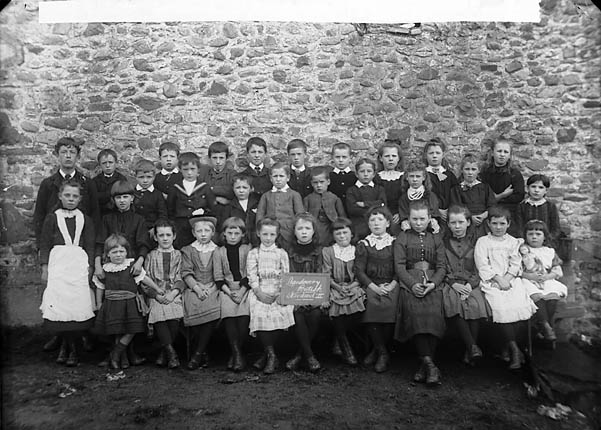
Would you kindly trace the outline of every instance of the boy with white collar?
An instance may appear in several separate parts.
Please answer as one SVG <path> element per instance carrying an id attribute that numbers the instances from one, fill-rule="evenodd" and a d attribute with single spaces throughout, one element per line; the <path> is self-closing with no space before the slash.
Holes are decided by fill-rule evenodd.
<path id="1" fill-rule="evenodd" d="M 102 171 L 92 179 L 96 187 L 98 200 L 98 204 L 101 217 L 113 210 L 113 205 L 111 195 L 111 189 L 113 184 L 120 180 L 124 180 L 127 178 L 116 169 L 117 163 L 117 154 L 113 149 L 107 148 L 100 151 L 97 156 L 97 161 Z"/>
<path id="2" fill-rule="evenodd" d="M 272 186 L 269 174 L 269 168 L 264 164 L 267 157 L 267 146 L 265 140 L 259 137 L 251 137 L 246 144 L 246 148 L 249 164 L 247 168 L 242 173 L 252 177 L 253 185 L 253 194 L 259 198 L 265 193 L 270 190 Z"/>
<path id="3" fill-rule="evenodd" d="M 332 158 L 334 167 L 329 176 L 330 181 L 329 190 L 335 194 L 341 199 L 343 203 L 346 201 L 346 193 L 349 187 L 355 184 L 357 180 L 357 177 L 350 167 L 352 159 L 352 151 L 350 145 L 341 142 L 333 145 L 332 148 Z"/>
<path id="4" fill-rule="evenodd" d="M 159 148 L 159 155 L 161 167 L 161 170 L 154 180 L 154 186 L 162 193 L 164 198 L 166 199 L 174 184 L 181 182 L 182 176 L 178 166 L 178 159 L 180 152 L 179 146 L 173 142 L 163 142 Z"/>
<path id="5" fill-rule="evenodd" d="M 288 143 L 287 150 L 288 156 L 290 163 L 290 168 L 291 172 L 288 184 L 291 188 L 299 193 L 304 198 L 312 192 L 311 177 L 311 169 L 307 167 L 305 163 L 307 148 L 306 143 L 300 139 L 294 139 Z"/>
<path id="6" fill-rule="evenodd" d="M 134 169 L 137 184 L 135 188 L 134 203 L 133 203 L 135 212 L 144 218 L 146 227 L 150 234 L 150 238 L 154 237 L 153 227 L 156 221 L 161 218 L 167 218 L 167 209 L 165 201 L 161 192 L 155 187 L 153 183 L 155 179 L 156 171 L 155 165 L 151 161 L 143 159 L 137 162 Z"/>

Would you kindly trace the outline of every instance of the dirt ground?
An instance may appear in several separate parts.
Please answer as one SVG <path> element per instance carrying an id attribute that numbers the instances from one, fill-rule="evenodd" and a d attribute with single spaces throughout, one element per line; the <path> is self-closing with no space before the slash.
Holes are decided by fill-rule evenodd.
<path id="1" fill-rule="evenodd" d="M 225 369 L 227 346 L 213 341 L 211 355 L 212 366 L 195 371 L 162 369 L 150 364 L 124 370 L 125 378 L 114 381 L 107 380 L 108 370 L 95 366 L 104 354 L 100 352 L 84 354 L 82 364 L 75 368 L 65 368 L 54 363 L 56 353 L 41 353 L 41 346 L 48 336 L 38 331 L 18 330 L 3 334 L 2 391 L 2 429 L 121 429 L 435 429 L 589 429 L 586 420 L 574 413 L 565 421 L 555 421 L 537 414 L 537 408 L 544 400 L 527 398 L 523 385 L 524 373 L 511 374 L 497 358 L 487 358 L 476 368 L 467 368 L 460 361 L 461 350 L 443 346 L 439 351 L 439 363 L 444 379 L 443 386 L 434 389 L 410 382 L 417 365 L 414 351 L 398 345 L 390 370 L 382 375 L 361 367 L 353 368 L 340 364 L 322 344 L 318 354 L 325 369 L 317 375 L 304 372 L 281 372 L 268 377 L 253 371 L 235 374 Z M 153 359 L 152 346 L 138 340 L 138 347 Z M 256 347 L 249 355 L 251 359 L 257 356 Z M 291 356 L 287 350 L 283 357 Z"/>

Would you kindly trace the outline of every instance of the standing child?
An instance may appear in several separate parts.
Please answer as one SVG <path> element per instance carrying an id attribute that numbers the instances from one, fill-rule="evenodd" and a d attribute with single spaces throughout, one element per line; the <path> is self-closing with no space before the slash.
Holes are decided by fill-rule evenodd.
<path id="1" fill-rule="evenodd" d="M 536 311 L 536 306 L 529 296 L 526 286 L 517 276 L 520 271 L 521 260 L 518 250 L 523 240 L 512 237 L 507 233 L 511 220 L 510 212 L 505 208 L 496 206 L 490 209 L 487 222 L 490 232 L 476 241 L 474 260 L 481 280 L 480 286 L 492 310 L 492 319 L 501 329 L 510 352 L 510 369 L 519 369 L 524 361 L 524 357 L 517 344 L 516 330 L 519 322 L 528 320 Z"/>
<path id="2" fill-rule="evenodd" d="M 270 173 L 269 168 L 264 164 L 267 156 L 267 146 L 265 141 L 259 137 L 251 137 L 246 144 L 246 149 L 248 157 L 249 165 L 242 173 L 252 177 L 253 183 L 253 193 L 259 200 L 261 196 L 272 188 L 272 184 L 270 180 Z"/>
<path id="3" fill-rule="evenodd" d="M 210 165 L 206 172 L 201 178 L 202 181 L 207 183 L 215 196 L 216 203 L 214 215 L 218 218 L 218 225 L 220 225 L 225 218 L 223 216 L 224 209 L 229 203 L 233 199 L 234 195 L 232 188 L 232 178 L 236 173 L 232 167 L 228 165 L 228 159 L 231 154 L 226 143 L 218 141 L 211 144 L 208 149 L 209 161 Z"/>
<path id="4" fill-rule="evenodd" d="M 111 234 L 104 243 L 104 258 L 108 260 L 102 267 L 104 274 L 103 282 L 97 276 L 94 280 L 96 284 L 96 303 L 102 303 L 95 320 L 95 330 L 101 335 L 116 335 L 115 345 L 110 354 L 109 363 L 111 368 L 116 369 L 129 367 L 130 359 L 138 357 L 126 356 L 125 351 L 132 342 L 135 334 L 144 332 L 146 326 L 144 317 L 145 307 L 144 300 L 138 292 L 138 284 L 143 283 L 158 293 L 160 289 L 146 274 L 143 268 L 137 276 L 133 274 L 134 258 L 128 258 L 129 252 L 129 244 L 124 236 L 117 234 Z M 142 364 L 139 362 L 131 364 Z"/>
<path id="5" fill-rule="evenodd" d="M 417 160 L 413 160 L 408 163 L 403 179 L 402 193 L 399 199 L 399 214 L 401 230 L 406 231 L 410 229 L 409 216 L 409 208 L 411 203 L 420 201 L 424 203 L 429 210 L 429 221 L 433 232 L 437 234 L 440 230 L 440 225 L 437 218 L 440 217 L 438 197 L 432 191 L 431 187 L 430 176 L 426 171 L 426 166 L 421 162 Z"/>
<path id="6" fill-rule="evenodd" d="M 361 158 L 356 165 L 356 174 L 358 179 L 355 184 L 347 190 L 346 201 L 346 208 L 350 218 L 353 223 L 355 233 L 357 236 L 357 240 L 363 239 L 370 232 L 367 224 L 366 215 L 372 207 L 385 207 L 387 203 L 384 187 L 375 184 L 373 180 L 375 176 L 376 166 L 375 161 L 365 158 Z"/>
<path id="7" fill-rule="evenodd" d="M 481 178 L 483 182 L 489 184 L 494 193 L 497 205 L 505 208 L 509 211 L 511 218 L 515 221 L 517 220 L 517 209 L 519 204 L 523 199 L 525 195 L 524 184 L 524 180 L 520 171 L 516 168 L 512 166 L 511 158 L 512 152 L 511 143 L 507 140 L 500 139 L 493 143 L 489 154 L 487 164 L 481 172 Z M 519 225 L 515 222 L 510 224 L 508 233 L 516 237 L 520 235 Z"/>
<path id="8" fill-rule="evenodd" d="M 396 270 L 401 286 L 398 316 L 395 329 L 395 339 L 401 342 L 412 340 L 415 345 L 421 364 L 414 377 L 414 382 L 424 382 L 429 385 L 435 386 L 441 383 L 441 374 L 434 362 L 434 358 L 439 339 L 443 337 L 446 328 L 443 310 L 442 284 L 445 274 L 446 263 L 444 246 L 440 235 L 430 233 L 427 229 L 430 222 L 430 214 L 428 206 L 423 202 L 418 201 L 410 203 L 409 214 L 410 229 L 399 234 L 395 244 L 395 258 Z"/>
<path id="9" fill-rule="evenodd" d="M 180 274 L 182 255 L 179 250 L 174 249 L 173 244 L 175 237 L 175 226 L 172 221 L 165 219 L 159 219 L 155 224 L 153 230 L 158 247 L 149 253 L 145 262 L 145 269 L 149 277 L 158 285 L 162 292 L 159 296 L 151 294 L 149 301 L 149 307 L 148 324 L 153 324 L 156 333 L 161 345 L 161 350 L 156 361 L 157 366 L 166 366 L 170 369 L 179 368 L 180 362 L 177 353 L 173 346 L 179 330 L 180 321 L 183 317 L 183 311 L 181 295 L 185 287 Z"/>
<path id="10" fill-rule="evenodd" d="M 351 170 L 350 166 L 352 159 L 352 151 L 350 146 L 346 143 L 339 142 L 332 146 L 332 158 L 334 167 L 330 174 L 330 183 L 329 190 L 339 197 L 344 204 L 346 201 L 346 195 L 347 189 L 353 185 L 357 180 L 355 173 Z"/>
<path id="11" fill-rule="evenodd" d="M 432 187 L 432 192 L 437 196 L 439 203 L 438 209 L 440 218 L 445 222 L 447 219 L 447 209 L 450 204 L 451 192 L 452 188 L 458 184 L 458 180 L 454 174 L 449 168 L 448 164 L 445 158 L 446 144 L 439 138 L 432 138 L 424 147 L 423 154 L 423 158 L 427 165 L 426 170 L 429 176 Z"/>
<path id="12" fill-rule="evenodd" d="M 98 163 L 102 171 L 92 179 L 95 184 L 97 193 L 99 210 L 101 217 L 105 215 L 113 210 L 113 205 L 111 195 L 111 188 L 114 183 L 120 180 L 126 180 L 126 177 L 116 170 L 117 162 L 117 155 L 115 151 L 111 149 L 103 149 L 98 153 L 97 158 Z"/>
<path id="13" fill-rule="evenodd" d="M 532 271 L 525 267 L 521 276 L 523 281 L 528 289 L 531 298 L 538 308 L 536 315 L 539 328 L 546 340 L 553 341 L 557 339 L 553 327 L 553 320 L 558 300 L 567 296 L 568 291 L 566 286 L 558 280 L 563 274 L 559 259 L 552 247 L 545 246 L 550 235 L 544 222 L 540 220 L 529 220 L 524 227 L 525 247 L 525 253 L 537 263 Z M 528 259 L 522 255 L 523 265 Z"/>
<path id="14" fill-rule="evenodd" d="M 40 261 L 42 269 L 42 281 L 47 284 L 43 294 L 41 309 L 45 325 L 62 337 L 57 363 L 75 367 L 79 360 L 76 341 L 79 336 L 93 325 L 94 312 L 89 283 L 93 271 L 94 247 L 95 243 L 94 228 L 91 218 L 83 214 L 77 207 L 81 199 L 81 184 L 74 180 L 63 182 L 59 190 L 60 207 L 46 217 L 42 230 L 40 244 Z"/>
<path id="15" fill-rule="evenodd" d="M 196 154 L 191 152 L 186 152 L 181 154 L 179 162 L 183 178 L 182 180 L 174 184 L 167 198 L 167 208 L 170 219 L 174 220 L 176 227 L 176 236 L 175 247 L 178 249 L 193 242 L 194 238 L 190 225 L 189 220 L 193 217 L 213 214 L 215 207 L 215 197 L 208 184 L 199 179 L 200 160 Z"/>
<path id="16" fill-rule="evenodd" d="M 375 371 L 379 373 L 387 370 L 390 357 L 386 345 L 391 337 L 393 326 L 396 319 L 399 294 L 398 281 L 395 272 L 395 266 L 393 249 L 395 240 L 387 231 L 390 226 L 392 215 L 386 206 L 371 208 L 368 213 L 368 226 L 371 233 L 357 244 L 354 271 L 357 279 L 365 291 L 367 299 L 362 321 L 366 324 L 368 333 L 373 345 L 371 352 L 365 357 L 363 364 L 367 366 L 375 365 Z"/>
<path id="17" fill-rule="evenodd" d="M 246 241 L 256 247 L 259 242 L 256 233 L 256 216 L 259 200 L 255 193 L 252 193 L 253 188 L 252 183 L 252 177 L 245 174 L 235 174 L 232 181 L 234 197 L 224 209 L 223 214 L 224 219 L 235 217 L 242 219 L 245 223 L 246 227 L 246 231 L 245 235 Z M 223 231 L 223 227 L 220 229 Z"/>
<path id="18" fill-rule="evenodd" d="M 278 235 L 279 224 L 276 220 L 269 218 L 264 218 L 257 222 L 257 231 L 260 241 L 260 245 L 249 252 L 247 262 L 247 270 L 251 291 L 249 299 L 250 311 L 250 334 L 258 337 L 264 348 L 264 353 L 253 366 L 258 369 L 262 369 L 265 374 L 273 374 L 279 366 L 274 346 L 280 331 L 285 330 L 294 324 L 293 305 L 281 305 L 277 302 L 281 289 L 281 275 L 289 272 L 289 258 L 285 251 L 277 247 L 276 242 Z"/>
<path id="19" fill-rule="evenodd" d="M 357 365 L 357 360 L 347 337 L 347 332 L 357 321 L 365 310 L 365 294 L 354 274 L 355 246 L 351 245 L 352 233 L 352 222 L 346 218 L 339 218 L 333 222 L 332 227 L 335 244 L 322 250 L 324 272 L 330 274 L 330 302 L 329 315 L 333 322 L 337 340 L 341 348 L 343 360 L 350 365 Z"/>
<path id="20" fill-rule="evenodd" d="M 302 198 L 299 193 L 291 189 L 287 183 L 289 179 L 289 166 L 283 163 L 279 162 L 272 166 L 270 174 L 270 178 L 273 185 L 272 189 L 263 194 L 260 199 L 257 210 L 257 222 L 266 217 L 277 219 L 280 225 L 279 233 L 284 245 L 292 243 L 294 236 L 294 216 L 300 212 L 304 212 L 304 208 Z"/>
<path id="21" fill-rule="evenodd" d="M 164 198 L 166 199 L 174 185 L 181 182 L 182 178 L 182 174 L 179 169 L 178 164 L 178 160 L 180 153 L 179 146 L 173 142 L 163 142 L 159 148 L 159 155 L 161 167 L 161 170 L 155 179 L 154 186 L 162 193 Z"/>
<path id="22" fill-rule="evenodd" d="M 546 198 L 547 191 L 550 186 L 550 181 L 547 176 L 540 174 L 534 174 L 528 178 L 526 183 L 527 187 L 528 195 L 526 199 L 518 205 L 517 216 L 517 222 L 522 230 L 526 223 L 532 220 L 539 220 L 544 222 L 548 229 L 549 235 L 545 238 L 555 249 L 559 245 L 558 239 L 562 233 L 560 229 L 559 215 L 557 206 Z"/>
<path id="23" fill-rule="evenodd" d="M 294 139 L 287 145 L 287 151 L 290 164 L 291 175 L 288 184 L 290 188 L 298 192 L 304 198 L 312 192 L 311 179 L 311 169 L 306 166 L 306 159 L 307 145 L 302 139 Z"/>
<path id="24" fill-rule="evenodd" d="M 300 213 L 295 216 L 294 227 L 295 240 L 289 247 L 288 253 L 290 261 L 290 271 L 296 273 L 322 273 L 323 269 L 322 250 L 316 232 L 316 223 L 314 217 L 308 213 Z M 295 333 L 300 347 L 295 356 L 286 363 L 286 369 L 297 370 L 304 355 L 309 371 L 316 372 L 320 370 L 321 366 L 314 354 L 311 344 L 317 333 L 322 312 L 320 306 L 295 306 L 294 312 L 295 328 Z"/>
<path id="25" fill-rule="evenodd" d="M 192 337 L 195 341 L 194 352 L 186 367 L 190 370 L 198 369 L 202 364 L 206 355 L 205 351 L 211 336 L 215 329 L 220 318 L 221 312 L 220 294 L 215 281 L 222 278 L 220 265 L 216 263 L 215 252 L 217 246 L 212 240 L 215 233 L 216 219 L 212 217 L 192 217 L 189 221 L 196 240 L 182 249 L 182 257 L 181 276 L 187 287 L 184 291 L 183 300 L 184 326 L 192 328 Z"/>
<path id="26" fill-rule="evenodd" d="M 133 206 L 136 213 L 144 218 L 146 228 L 149 233 L 151 239 L 154 239 L 154 235 L 153 228 L 156 221 L 161 218 L 167 218 L 167 208 L 162 193 L 154 187 L 154 183 L 156 171 L 155 166 L 151 161 L 143 159 L 137 162 L 134 169 L 137 184 L 135 190 Z"/>
<path id="27" fill-rule="evenodd" d="M 391 226 L 391 234 L 395 236 L 400 230 L 400 218 L 398 213 L 399 201 L 402 191 L 402 181 L 403 173 L 402 169 L 401 150 L 399 145 L 392 141 L 386 141 L 380 147 L 378 151 L 378 159 L 379 171 L 375 178 L 374 182 L 384 187 L 388 207 L 393 214 Z"/>
<path id="28" fill-rule="evenodd" d="M 224 220 L 223 229 L 224 245 L 214 252 L 217 258 L 216 264 L 221 265 L 220 276 L 216 281 L 221 290 L 221 316 L 231 349 L 231 354 L 227 367 L 237 372 L 242 371 L 246 365 L 242 351 L 242 347 L 248 335 L 248 328 L 250 319 L 248 298 L 249 286 L 246 268 L 247 257 L 251 247 L 243 242 L 246 232 L 246 224 L 241 218 L 231 217 Z"/>
<path id="29" fill-rule="evenodd" d="M 478 236 L 482 236 L 486 233 L 484 221 L 487 219 L 489 208 L 495 205 L 495 200 L 494 193 L 488 184 L 480 182 L 478 176 L 480 171 L 478 159 L 472 154 L 466 154 L 461 161 L 461 167 L 460 184 L 454 186 L 451 192 L 451 204 L 467 207 L 471 214 L 471 222 L 475 228 Z"/>
<path id="30" fill-rule="evenodd" d="M 329 182 L 327 167 L 314 167 L 311 171 L 311 184 L 314 191 L 303 199 L 303 203 L 307 211 L 315 217 L 316 231 L 320 245 L 325 246 L 332 244 L 332 224 L 338 217 L 346 217 L 343 203 L 337 196 L 328 190 Z"/>

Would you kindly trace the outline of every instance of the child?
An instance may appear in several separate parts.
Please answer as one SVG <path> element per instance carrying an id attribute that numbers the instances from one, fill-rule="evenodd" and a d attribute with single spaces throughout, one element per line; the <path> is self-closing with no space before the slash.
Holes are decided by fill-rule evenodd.
<path id="1" fill-rule="evenodd" d="M 249 244 L 244 244 L 243 240 L 246 234 L 246 224 L 241 218 L 231 217 L 225 220 L 223 227 L 224 246 L 215 251 L 216 263 L 221 265 L 220 277 L 216 277 L 216 281 L 221 290 L 221 316 L 231 349 L 231 354 L 227 368 L 238 372 L 245 368 L 245 362 L 242 352 L 242 346 L 247 336 L 250 318 L 248 297 L 249 287 L 246 269 L 247 256 L 251 248 Z"/>
<path id="2" fill-rule="evenodd" d="M 423 155 L 423 160 L 427 165 L 426 170 L 429 176 L 432 187 L 432 192 L 437 196 L 439 203 L 439 216 L 443 221 L 447 221 L 447 210 L 450 203 L 451 192 L 452 188 L 458 184 L 458 180 L 454 174 L 449 168 L 448 164 L 444 157 L 446 149 L 446 146 L 440 138 L 433 138 L 424 146 Z"/>
<path id="3" fill-rule="evenodd" d="M 307 211 L 312 214 L 316 221 L 316 231 L 321 245 L 326 246 L 332 244 L 332 224 L 338 217 L 346 217 L 343 203 L 337 196 L 328 190 L 330 182 L 327 169 L 326 167 L 314 167 L 311 171 L 311 184 L 314 191 L 303 199 L 303 204 Z"/>
<path id="4" fill-rule="evenodd" d="M 352 231 L 352 222 L 346 218 L 339 218 L 333 222 L 332 227 L 335 244 L 322 250 L 324 272 L 330 274 L 330 302 L 329 315 L 333 322 L 337 340 L 341 348 L 343 360 L 348 364 L 353 366 L 357 364 L 357 360 L 346 334 L 349 328 L 355 324 L 365 310 L 365 294 L 354 274 L 355 246 L 351 245 Z"/>
<path id="5" fill-rule="evenodd" d="M 76 341 L 77 335 L 90 328 L 93 324 L 94 313 L 89 282 L 91 278 L 93 264 L 95 243 L 94 228 L 91 218 L 83 214 L 77 207 L 81 199 L 82 184 L 73 179 L 65 182 L 60 186 L 58 196 L 60 207 L 46 217 L 40 239 L 40 260 L 42 271 L 42 281 L 47 284 L 43 294 L 42 303 L 40 307 L 46 325 L 61 337 L 61 347 L 56 362 L 72 367 L 77 365 L 79 360 Z"/>
<path id="6" fill-rule="evenodd" d="M 346 199 L 346 208 L 350 218 L 353 223 L 354 230 L 358 240 L 363 239 L 369 232 L 369 230 L 365 216 L 371 208 L 375 206 L 382 207 L 387 204 L 385 191 L 383 187 L 374 183 L 374 179 L 376 166 L 374 161 L 366 158 L 361 158 L 356 164 L 356 174 L 359 180 L 347 190 Z"/>
<path id="7" fill-rule="evenodd" d="M 319 245 L 319 240 L 316 234 L 316 223 L 314 217 L 308 213 L 300 213 L 295 216 L 294 223 L 294 232 L 295 240 L 290 246 L 288 252 L 290 263 L 290 271 L 296 273 L 322 273 L 322 249 Z M 321 315 L 321 309 L 317 306 L 294 306 L 295 332 L 300 348 L 294 357 L 286 363 L 286 369 L 291 370 L 297 370 L 304 355 L 309 370 L 314 373 L 320 370 L 321 366 L 312 349 L 311 344 L 317 332 Z"/>
<path id="8" fill-rule="evenodd" d="M 517 220 L 517 211 L 518 205 L 523 199 L 525 195 L 524 186 L 524 180 L 520 171 L 516 168 L 512 166 L 511 159 L 512 148 L 509 140 L 500 139 L 495 142 L 493 142 L 486 167 L 481 171 L 481 178 L 483 182 L 488 184 L 494 192 L 497 205 L 506 208 L 509 212 L 512 220 Z M 508 233 L 515 237 L 519 236 L 520 232 L 517 222 L 510 224 Z"/>
<path id="9" fill-rule="evenodd" d="M 154 187 L 153 183 L 155 179 L 155 165 L 150 161 L 144 159 L 137 162 L 134 169 L 137 184 L 135 190 L 133 207 L 136 213 L 140 215 L 144 218 L 147 231 L 149 231 L 150 238 L 154 238 L 154 233 L 152 230 L 156 221 L 161 218 L 167 218 L 167 208 L 161 192 Z"/>
<path id="10" fill-rule="evenodd" d="M 350 165 L 352 158 L 352 154 L 351 147 L 345 143 L 340 142 L 332 145 L 332 156 L 334 167 L 330 174 L 330 183 L 329 190 L 340 198 L 343 203 L 346 202 L 346 195 L 347 189 L 353 185 L 357 180 L 355 173 L 351 170 Z"/>
<path id="11" fill-rule="evenodd" d="M 477 237 L 475 229 L 471 228 L 473 218 L 469 209 L 463 206 L 451 205 L 448 211 L 448 228 L 451 233 L 444 238 L 446 261 L 446 272 L 445 285 L 443 289 L 443 300 L 445 317 L 453 321 L 466 347 L 464 358 L 465 363 L 473 366 L 477 360 L 482 359 L 482 352 L 477 344 L 480 325 L 482 320 L 488 319 L 491 314 L 490 308 L 479 286 L 480 281 L 474 260 L 474 247 Z"/>
<path id="12" fill-rule="evenodd" d="M 149 302 L 148 324 L 153 324 L 156 333 L 161 345 L 161 350 L 155 364 L 162 367 L 166 366 L 170 369 L 174 369 L 180 366 L 179 358 L 173 346 L 179 330 L 180 321 L 183 317 L 183 311 L 181 295 L 185 287 L 180 272 L 182 261 L 182 255 L 180 251 L 173 248 L 173 243 L 175 239 L 175 226 L 173 222 L 166 219 L 158 219 L 154 225 L 154 237 L 159 246 L 148 254 L 144 267 L 149 277 L 158 285 L 162 292 L 158 295 L 151 295 Z"/>
<path id="13" fill-rule="evenodd" d="M 249 252 L 247 260 L 247 270 L 251 291 L 249 299 L 250 311 L 250 334 L 258 337 L 264 348 L 264 353 L 253 366 L 267 374 L 273 374 L 279 366 L 274 346 L 280 331 L 285 330 L 294 324 L 293 305 L 281 305 L 276 301 L 279 296 L 281 287 L 281 274 L 289 272 L 289 259 L 287 253 L 276 246 L 276 239 L 278 235 L 279 224 L 276 220 L 269 218 L 263 218 L 257 222 L 257 232 L 261 245 Z"/>
<path id="14" fill-rule="evenodd" d="M 451 191 L 451 204 L 467 207 L 471 214 L 471 222 L 474 225 L 479 236 L 486 234 L 484 222 L 488 215 L 488 209 L 495 205 L 495 200 L 494 193 L 488 184 L 478 181 L 479 170 L 479 162 L 475 155 L 471 154 L 466 154 L 461 161 L 461 167 L 460 184 L 454 186 Z"/>
<path id="15" fill-rule="evenodd" d="M 265 193 L 272 188 L 272 184 L 270 180 L 269 170 L 265 165 L 265 161 L 267 154 L 267 147 L 266 143 L 262 138 L 256 137 L 251 137 L 246 144 L 246 149 L 248 156 L 249 165 L 242 173 L 252 177 L 253 179 L 253 194 L 259 199 Z"/>
<path id="16" fill-rule="evenodd" d="M 367 366 L 375 365 L 375 371 L 379 373 L 387 370 L 389 359 L 389 355 L 386 345 L 390 337 L 396 317 L 399 294 L 398 282 L 396 274 L 393 253 L 394 238 L 387 232 L 393 216 L 385 206 L 371 208 L 367 216 L 370 233 L 367 237 L 359 242 L 356 250 L 354 271 L 357 279 L 365 291 L 367 299 L 362 321 L 366 324 L 368 333 L 373 345 L 371 352 L 365 357 L 363 364 Z"/>
<path id="17" fill-rule="evenodd" d="M 252 177 L 245 174 L 236 174 L 232 179 L 234 197 L 224 209 L 222 216 L 225 219 L 236 217 L 245 221 L 246 229 L 245 237 L 247 242 L 251 243 L 253 246 L 257 246 L 259 242 L 256 233 L 256 215 L 259 199 L 254 192 L 252 193 L 253 188 L 252 184 L 253 182 Z M 223 227 L 220 229 L 223 231 Z"/>
<path id="18" fill-rule="evenodd" d="M 109 260 L 102 267 L 104 274 L 103 282 L 97 277 L 93 278 L 96 285 L 96 303 L 102 303 L 96 317 L 94 330 L 103 335 L 116 335 L 115 345 L 110 354 L 109 364 L 112 369 L 116 369 L 129 367 L 129 359 L 136 358 L 132 365 L 141 364 L 137 356 L 128 358 L 125 351 L 131 343 L 136 333 L 144 332 L 146 324 L 144 318 L 145 306 L 143 298 L 138 294 L 138 284 L 142 283 L 156 291 L 160 291 L 159 287 L 148 277 L 143 269 L 136 276 L 133 271 L 134 259 L 127 257 L 130 253 L 129 244 L 124 236 L 117 234 L 111 234 L 104 243 L 104 258 Z"/>
<path id="19" fill-rule="evenodd" d="M 568 291 L 566 286 L 557 280 L 564 275 L 559 260 L 553 248 L 544 245 L 550 235 L 544 222 L 539 220 L 529 220 L 524 227 L 524 234 L 526 245 L 525 256 L 521 256 L 525 267 L 530 256 L 535 264 L 525 269 L 521 276 L 528 289 L 531 298 L 538 308 L 535 316 L 545 339 L 551 341 L 557 340 L 552 325 L 558 300 L 567 296 Z"/>
<path id="20" fill-rule="evenodd" d="M 404 342 L 411 339 L 414 343 L 421 362 L 420 367 L 414 377 L 414 382 L 424 382 L 428 385 L 436 386 L 441 384 L 441 374 L 434 361 L 438 340 L 442 338 L 445 332 L 445 323 L 443 311 L 442 284 L 445 274 L 445 250 L 440 236 L 427 231 L 430 220 L 430 210 L 424 201 L 411 202 L 409 209 L 410 230 L 401 232 L 397 238 L 394 251 L 396 270 L 401 286 L 398 317 L 395 329 L 395 339 Z"/>
<path id="21" fill-rule="evenodd" d="M 226 143 L 218 141 L 210 144 L 208 152 L 210 167 L 201 179 L 208 184 L 214 195 L 218 205 L 216 209 L 218 213 L 226 206 L 234 196 L 232 188 L 232 176 L 236 173 L 231 166 L 228 166 L 227 161 L 231 154 Z"/>
<path id="22" fill-rule="evenodd" d="M 170 142 L 163 142 L 159 148 L 159 155 L 161 167 L 161 170 L 154 180 L 154 186 L 162 193 L 164 198 L 166 199 L 170 192 L 174 184 L 182 182 L 182 175 L 178 166 L 178 160 L 180 153 L 179 147 L 176 143 Z"/>
<path id="23" fill-rule="evenodd" d="M 181 276 L 187 287 L 183 293 L 183 303 L 184 325 L 192 328 L 192 337 L 196 342 L 193 354 L 186 367 L 190 370 L 196 370 L 201 366 L 209 340 L 216 327 L 221 315 L 221 306 L 219 290 L 216 284 L 216 279 L 222 279 L 221 268 L 214 257 L 217 246 L 212 240 L 215 232 L 216 218 L 203 216 L 190 218 L 189 222 L 196 240 L 182 249 L 182 255 Z M 182 169 L 185 177 L 184 163 Z"/>
<path id="24" fill-rule="evenodd" d="M 188 220 L 195 216 L 210 215 L 214 212 L 216 203 L 215 197 L 208 184 L 199 179 L 200 160 L 196 154 L 191 152 L 185 152 L 180 155 L 179 163 L 182 175 L 182 180 L 174 183 L 167 198 L 167 208 L 170 219 L 174 220 L 176 227 L 176 236 L 175 247 L 179 249 L 195 240 Z"/>
<path id="25" fill-rule="evenodd" d="M 402 172 L 401 151 L 400 146 L 396 143 L 392 141 L 385 141 L 378 150 L 378 173 L 375 178 L 375 183 L 384 187 L 386 197 L 387 205 L 393 214 L 391 226 L 391 232 L 395 237 L 400 230 L 400 218 L 398 213 L 399 199 L 401 194 L 403 171 Z"/>
<path id="26" fill-rule="evenodd" d="M 299 193 L 290 188 L 287 183 L 289 179 L 289 166 L 283 163 L 279 162 L 272 166 L 270 174 L 270 178 L 273 185 L 272 189 L 263 194 L 260 199 L 257 210 L 257 222 L 266 217 L 276 219 L 280 225 L 279 233 L 284 245 L 292 243 L 294 236 L 294 216 L 300 212 L 304 212 L 304 208 L 302 198 Z"/>
<path id="27" fill-rule="evenodd" d="M 526 223 L 532 220 L 536 219 L 544 222 L 548 228 L 549 234 L 546 240 L 555 248 L 559 245 L 557 241 L 561 234 L 558 209 L 554 203 L 546 199 L 546 195 L 551 182 L 547 176 L 540 174 L 534 174 L 528 178 L 526 183 L 527 187 L 528 195 L 526 199 L 518 205 L 517 214 L 517 222 L 522 230 Z"/>
<path id="28" fill-rule="evenodd" d="M 113 209 L 112 199 L 110 194 L 112 185 L 117 181 L 122 180 L 126 180 L 126 177 L 116 170 L 117 160 L 117 155 L 115 151 L 111 149 L 102 149 L 97 156 L 97 161 L 101 168 L 101 172 L 92 179 L 95 184 L 97 192 L 98 204 L 101 217 L 112 211 Z"/>
<path id="29" fill-rule="evenodd" d="M 306 143 L 300 139 L 294 139 L 287 145 L 287 151 L 290 164 L 291 175 L 288 184 L 290 188 L 298 192 L 304 198 L 312 192 L 311 179 L 311 171 L 305 164 L 305 160 L 307 149 Z"/>
<path id="30" fill-rule="evenodd" d="M 509 369 L 520 369 L 524 358 L 516 342 L 516 334 L 517 322 L 527 320 L 536 312 L 536 306 L 529 296 L 525 283 L 516 277 L 520 270 L 521 260 L 518 250 L 522 241 L 513 237 L 507 233 L 511 220 L 510 210 L 502 207 L 496 206 L 489 210 L 489 215 L 487 222 L 490 232 L 486 236 L 480 237 L 476 243 L 474 257 L 481 281 L 480 286 L 492 310 L 493 321 L 499 325 L 511 354 Z"/>
<path id="31" fill-rule="evenodd" d="M 431 189 L 430 176 L 426 171 L 426 166 L 421 162 L 417 160 L 413 160 L 408 163 L 403 179 L 402 193 L 399 199 L 399 215 L 402 231 L 406 231 L 410 229 L 409 216 L 409 207 L 412 202 L 422 201 L 429 210 L 430 225 L 434 233 L 438 233 L 441 228 L 437 219 L 440 216 L 438 199 Z"/>

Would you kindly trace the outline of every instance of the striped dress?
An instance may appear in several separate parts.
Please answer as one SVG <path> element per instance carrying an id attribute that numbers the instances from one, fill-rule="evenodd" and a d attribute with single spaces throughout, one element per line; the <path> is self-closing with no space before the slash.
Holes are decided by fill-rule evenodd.
<path id="1" fill-rule="evenodd" d="M 145 262 L 145 269 L 149 277 L 160 287 L 167 293 L 176 288 L 180 293 L 184 290 L 185 286 L 180 274 L 182 255 L 180 251 L 173 249 L 165 251 L 157 248 L 153 250 L 149 253 Z M 181 294 L 176 297 L 174 301 L 168 304 L 162 304 L 153 298 L 149 298 L 149 306 L 148 323 L 151 324 L 157 322 L 171 320 L 178 320 L 183 318 L 182 296 Z"/>

